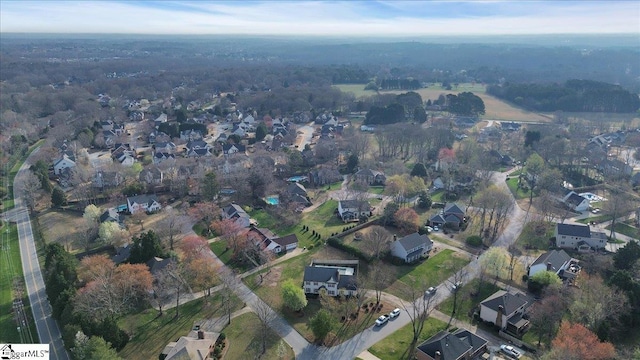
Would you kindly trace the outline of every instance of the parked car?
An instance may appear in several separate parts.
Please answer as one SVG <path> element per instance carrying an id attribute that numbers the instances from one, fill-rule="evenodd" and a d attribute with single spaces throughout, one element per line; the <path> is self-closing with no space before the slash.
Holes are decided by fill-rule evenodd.
<path id="1" fill-rule="evenodd" d="M 430 233 L 435 230 L 430 226 L 426 226 L 426 229 L 428 233 Z"/>
<path id="2" fill-rule="evenodd" d="M 432 296 L 436 293 L 437 289 L 436 287 L 429 287 L 425 292 L 425 297 L 429 297 Z"/>
<path id="3" fill-rule="evenodd" d="M 504 344 L 500 346 L 501 351 L 510 356 L 517 358 L 521 357 L 521 352 L 517 350 L 513 347 L 513 346 Z"/>
<path id="4" fill-rule="evenodd" d="M 390 319 L 398 317 L 400 315 L 400 311 L 401 311 L 398 307 L 390 312 L 389 317 Z"/>
<path id="5" fill-rule="evenodd" d="M 454 292 L 458 290 L 459 290 L 460 287 L 462 287 L 462 283 L 459 281 L 457 282 L 453 285 L 452 290 Z"/>
<path id="6" fill-rule="evenodd" d="M 389 316 L 387 315 L 381 315 L 375 322 L 375 326 L 381 326 L 387 323 L 389 319 Z"/>
<path id="7" fill-rule="evenodd" d="M 600 213 L 601 210 L 598 208 L 594 208 L 590 211 L 594 214 L 596 214 Z"/>
<path id="8" fill-rule="evenodd" d="M 433 231 L 437 231 L 435 232 L 439 231 L 439 226 L 435 225 L 437 226 L 433 226 Z"/>

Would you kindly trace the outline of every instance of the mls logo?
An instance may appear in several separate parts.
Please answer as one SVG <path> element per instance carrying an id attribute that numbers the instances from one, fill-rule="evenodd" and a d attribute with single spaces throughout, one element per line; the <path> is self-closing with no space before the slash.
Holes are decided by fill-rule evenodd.
<path id="1" fill-rule="evenodd" d="M 7 360 L 11 359 L 14 352 L 10 344 L 4 344 L 0 349 L 0 359 Z"/>

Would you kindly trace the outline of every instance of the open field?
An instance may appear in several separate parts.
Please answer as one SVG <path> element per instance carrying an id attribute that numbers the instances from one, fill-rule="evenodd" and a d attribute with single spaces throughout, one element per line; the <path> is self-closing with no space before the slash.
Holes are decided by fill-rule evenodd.
<path id="1" fill-rule="evenodd" d="M 521 233 L 516 241 L 516 244 L 523 249 L 532 249 L 545 250 L 549 248 L 549 239 L 554 236 L 555 226 L 554 224 L 541 221 L 532 221 L 525 224 Z"/>
<path id="2" fill-rule="evenodd" d="M 21 263 L 18 236 L 16 226 L 4 223 L 0 228 L 0 240 L 1 238 L 0 258 L 0 342 L 5 343 L 21 343 L 38 342 L 38 337 L 27 297 L 24 291 L 24 281 Z M 21 295 L 15 292 L 17 290 L 23 292 L 22 297 L 29 325 L 26 329 L 22 325 L 22 335 L 18 330 L 14 317 L 12 306 L 14 297 Z M 27 329 L 30 330 L 30 335 L 26 333 Z"/>
<path id="3" fill-rule="evenodd" d="M 43 231 L 45 243 L 60 243 L 71 253 L 76 253 L 86 250 L 83 241 L 84 237 L 82 233 L 82 228 L 85 223 L 81 213 L 68 211 L 63 211 L 50 209 L 43 212 L 38 215 L 38 221 L 41 229 L 47 229 Z"/>
<path id="4" fill-rule="evenodd" d="M 270 330 L 267 336 L 266 347 L 266 353 L 261 355 L 261 346 L 260 321 L 254 313 L 250 312 L 241 315 L 233 319 L 231 323 L 223 331 L 228 342 L 228 350 L 223 359 L 232 360 L 239 360 L 259 358 L 265 360 L 294 359 L 294 353 L 290 346 L 274 332 Z"/>
<path id="5" fill-rule="evenodd" d="M 485 87 L 480 84 L 462 84 L 451 90 L 447 90 L 439 86 L 419 89 L 414 91 L 422 96 L 423 101 L 430 99 L 435 100 L 442 94 L 466 92 L 472 92 L 483 99 L 485 104 L 486 114 L 482 116 L 483 119 L 530 122 L 550 122 L 551 118 L 519 108 L 485 93 Z M 348 84 L 344 85 L 334 85 L 344 92 L 350 92 L 354 94 L 356 98 L 375 95 L 376 91 L 364 91 L 364 84 Z M 393 90 L 395 91 L 380 91 L 381 94 L 389 93 L 394 94 L 407 93 L 408 91 Z"/>
<path id="6" fill-rule="evenodd" d="M 369 349 L 370 352 L 382 360 L 393 360 L 406 358 L 406 352 L 413 336 L 413 331 L 410 323 L 385 338 L 377 343 Z M 446 323 L 434 318 L 429 317 L 426 321 L 423 329 L 419 337 L 418 344 L 434 335 L 440 331 L 445 329 Z M 401 316 L 407 316 L 406 314 Z"/>
<path id="7" fill-rule="evenodd" d="M 127 316 L 119 320 L 118 325 L 130 335 L 131 339 L 119 355 L 125 359 L 132 360 L 140 360 L 157 359 L 164 347 L 170 342 L 175 341 L 181 336 L 186 336 L 196 322 L 224 316 L 224 311 L 218 294 L 213 293 L 211 297 L 198 299 L 182 305 L 179 307 L 180 316 L 175 318 L 175 309 L 166 310 L 162 317 L 158 317 L 158 311 L 152 308 L 147 309 L 139 313 Z M 235 306 L 233 311 L 240 309 L 243 305 L 239 298 L 234 296 L 232 301 Z"/>
<path id="8" fill-rule="evenodd" d="M 398 266 L 395 275 L 396 280 L 385 291 L 406 300 L 411 301 L 411 295 L 417 291 L 422 292 L 415 289 L 426 289 L 431 286 L 435 286 L 441 283 L 452 275 L 456 271 L 468 264 L 470 260 L 465 255 L 461 255 L 449 249 L 445 249 L 432 256 L 417 265 L 409 266 Z"/>

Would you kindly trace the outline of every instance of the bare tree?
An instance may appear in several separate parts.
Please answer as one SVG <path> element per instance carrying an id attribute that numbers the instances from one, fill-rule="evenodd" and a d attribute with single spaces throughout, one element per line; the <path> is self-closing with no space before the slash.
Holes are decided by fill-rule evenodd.
<path id="1" fill-rule="evenodd" d="M 633 200 L 635 197 L 629 188 L 629 185 L 625 182 L 620 182 L 609 186 L 609 199 L 604 204 L 604 208 L 612 218 L 610 234 L 609 237 L 615 238 L 615 226 L 618 217 L 627 215 L 633 208 L 634 204 Z"/>
<path id="2" fill-rule="evenodd" d="M 390 245 L 391 239 L 391 235 L 384 227 L 375 225 L 370 227 L 368 232 L 363 235 L 363 242 L 369 250 L 373 255 L 375 259 L 380 259 L 384 252 L 388 250 Z"/>
<path id="3" fill-rule="evenodd" d="M 27 170 L 22 178 L 22 183 L 20 188 L 21 194 L 30 212 L 33 212 L 38 195 L 42 185 L 41 181 L 35 173 L 31 170 Z"/>
<path id="4" fill-rule="evenodd" d="M 393 280 L 391 274 L 382 266 L 380 266 L 379 260 L 376 260 L 370 264 L 368 268 L 369 270 L 366 277 L 365 282 L 367 283 L 367 287 L 375 291 L 376 303 L 380 303 L 383 290 L 387 288 Z"/>
<path id="5" fill-rule="evenodd" d="M 261 354 L 264 354 L 266 351 L 266 344 L 270 329 L 269 328 L 272 321 L 277 317 L 275 313 L 264 301 L 260 300 L 253 305 L 253 310 L 257 316 L 260 322 L 260 336 L 262 348 L 261 349 Z"/>
<path id="6" fill-rule="evenodd" d="M 407 351 L 408 354 L 407 359 L 413 359 L 415 355 L 416 347 L 424 327 L 424 325 L 435 305 L 433 301 L 434 296 L 424 296 L 423 292 L 424 287 L 411 287 L 407 295 L 409 298 L 414 299 L 410 302 L 402 301 L 402 307 L 408 314 L 412 331 L 412 339 Z"/>
<path id="7" fill-rule="evenodd" d="M 175 237 L 179 232 L 179 226 L 181 222 L 181 213 L 176 209 L 170 206 L 166 206 L 163 210 L 165 217 L 158 223 L 157 233 L 168 242 L 170 250 L 174 250 L 174 245 Z"/>
<path id="8" fill-rule="evenodd" d="M 459 298 L 460 288 L 467 278 L 468 273 L 467 269 L 464 267 L 454 272 L 447 285 L 449 289 L 453 295 L 453 306 L 451 315 L 448 323 L 447 328 L 450 326 L 453 319 L 456 313 Z"/>
<path id="9" fill-rule="evenodd" d="M 231 270 L 222 272 L 219 276 L 222 283 L 222 288 L 220 292 L 222 307 L 227 316 L 228 320 L 227 324 L 231 324 L 231 316 L 234 305 L 233 302 L 234 297 L 233 293 L 233 289 L 237 280 Z"/>
<path id="10" fill-rule="evenodd" d="M 509 281 L 513 281 L 513 275 L 517 264 L 518 258 L 522 253 L 518 247 L 514 244 L 513 244 L 508 247 L 509 261 L 508 265 L 509 275 Z"/>

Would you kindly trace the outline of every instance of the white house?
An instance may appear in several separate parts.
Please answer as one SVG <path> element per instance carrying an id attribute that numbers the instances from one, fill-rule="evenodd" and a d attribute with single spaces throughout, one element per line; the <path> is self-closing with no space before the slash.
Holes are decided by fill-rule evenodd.
<path id="1" fill-rule="evenodd" d="M 589 200 L 582 196 L 581 196 L 573 191 L 569 191 L 564 197 L 561 201 L 565 204 L 571 209 L 577 212 L 581 212 L 586 211 L 589 209 L 590 204 Z"/>
<path id="2" fill-rule="evenodd" d="M 404 260 L 407 264 L 418 260 L 429 253 L 433 246 L 433 243 L 426 234 L 422 235 L 417 232 L 393 241 L 390 247 L 392 255 Z"/>
<path id="3" fill-rule="evenodd" d="M 372 209 L 370 205 L 367 201 L 353 200 L 343 200 L 338 202 L 338 213 L 340 217 L 344 222 L 353 221 L 358 221 L 361 216 L 365 216 L 370 217 L 372 214 Z"/>
<path id="4" fill-rule="evenodd" d="M 279 253 L 283 251 L 288 251 L 292 250 L 296 248 L 298 244 L 298 240 L 296 234 L 292 234 L 282 237 L 278 237 L 270 239 L 265 239 L 264 244 L 266 250 L 273 251 L 275 253 Z"/>
<path id="5" fill-rule="evenodd" d="M 63 155 L 59 160 L 55 161 L 53 166 L 54 168 L 54 174 L 59 175 L 66 169 L 71 169 L 75 167 L 76 165 L 77 164 L 66 155 Z"/>
<path id="6" fill-rule="evenodd" d="M 139 211 L 153 212 L 161 209 L 161 206 L 156 196 L 154 195 L 137 195 L 139 196 L 127 197 L 127 206 L 129 213 L 133 214 Z"/>
<path id="7" fill-rule="evenodd" d="M 168 120 L 167 114 L 163 113 L 162 112 L 154 121 L 156 126 L 162 123 L 166 123 Z"/>
<path id="8" fill-rule="evenodd" d="M 226 155 L 230 155 L 238 153 L 245 153 L 246 149 L 244 145 L 238 144 L 226 144 L 222 146 L 223 150 L 223 154 Z"/>
<path id="9" fill-rule="evenodd" d="M 480 317 L 483 321 L 491 323 L 503 330 L 517 334 L 521 333 L 527 329 L 530 322 L 522 317 L 525 313 L 527 308 L 531 305 L 530 300 L 524 295 L 519 293 L 515 294 L 507 292 L 503 290 L 499 290 L 480 303 Z"/>
<path id="10" fill-rule="evenodd" d="M 578 260 L 574 259 L 563 250 L 553 250 L 540 255 L 529 268 L 528 275 L 530 277 L 542 271 L 552 271 L 557 274 L 562 278 L 565 277 L 565 273 L 575 274 L 580 268 L 577 266 Z"/>
<path id="11" fill-rule="evenodd" d="M 606 233 L 591 231 L 589 225 L 573 224 L 567 224 L 557 223 L 555 231 L 556 245 L 557 246 L 562 248 L 573 249 L 580 251 L 586 251 L 602 249 L 606 246 L 607 240 Z"/>
<path id="12" fill-rule="evenodd" d="M 348 296 L 355 295 L 357 290 L 356 275 L 359 263 L 358 260 L 314 260 L 310 265 L 305 267 L 303 282 L 303 287 L 306 294 L 319 294 L 322 289 L 326 290 L 329 296 L 336 296 L 341 295 Z"/>

